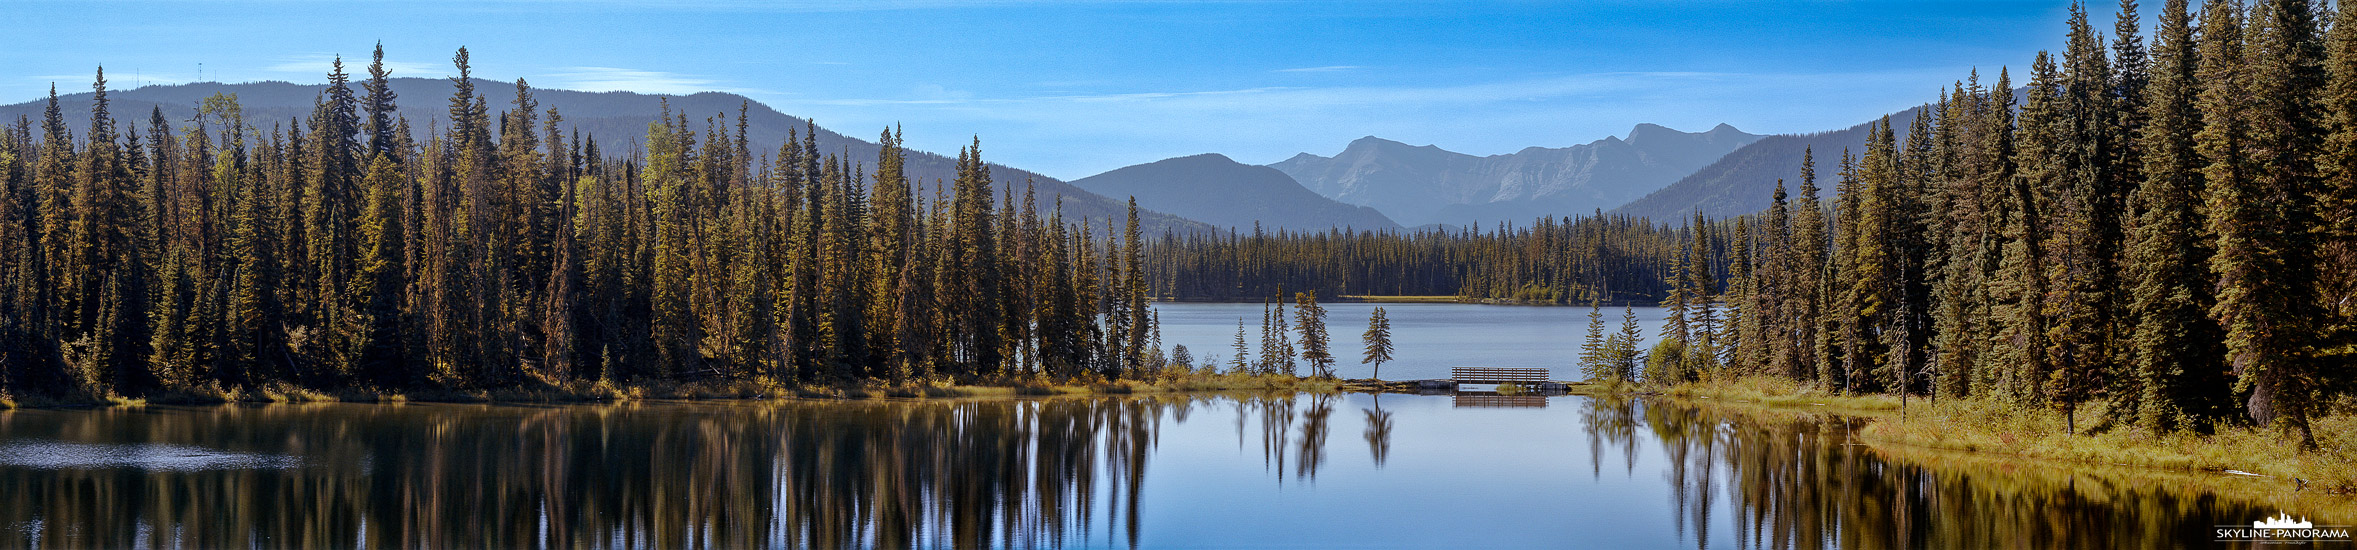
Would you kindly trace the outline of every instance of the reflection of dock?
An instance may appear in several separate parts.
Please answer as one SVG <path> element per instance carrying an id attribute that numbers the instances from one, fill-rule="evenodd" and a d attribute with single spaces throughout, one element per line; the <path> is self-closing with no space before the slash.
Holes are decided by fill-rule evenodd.
<path id="1" fill-rule="evenodd" d="M 1547 404 L 1547 397 L 1542 395 L 1505 395 L 1490 393 L 1461 392 L 1453 394 L 1453 406 L 1457 408 L 1545 408 Z"/>

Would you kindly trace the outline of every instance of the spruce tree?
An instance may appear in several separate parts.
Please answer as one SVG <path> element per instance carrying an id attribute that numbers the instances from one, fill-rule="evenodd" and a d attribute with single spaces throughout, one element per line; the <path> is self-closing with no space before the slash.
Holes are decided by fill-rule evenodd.
<path id="1" fill-rule="evenodd" d="M 1609 340 L 1610 366 L 1613 379 L 1623 383 L 1634 382 L 1644 359 L 1641 349 L 1642 329 L 1633 308 L 1624 306 L 1623 324 L 1620 332 Z"/>
<path id="2" fill-rule="evenodd" d="M 1788 290 L 1784 306 L 1787 340 L 1792 347 L 1789 376 L 1799 379 L 1816 379 L 1821 389 L 1832 390 L 1832 370 L 1825 364 L 1830 358 L 1826 345 L 1825 316 L 1828 304 L 1826 300 L 1829 281 L 1827 222 L 1816 181 L 1812 149 L 1804 149 L 1799 196 L 1792 225 L 1795 259 L 1789 266 Z"/>
<path id="3" fill-rule="evenodd" d="M 2247 120 L 2247 132 L 2238 145 L 2232 131 L 2204 132 L 2201 148 L 2209 158 L 2209 228 L 2219 243 L 2209 265 L 2218 279 L 2218 301 L 2210 313 L 2225 328 L 2228 357 L 2238 377 L 2238 388 L 2249 390 L 2248 412 L 2259 424 L 2278 426 L 2296 433 L 2304 449 L 2316 447 L 2308 421 L 2320 388 L 2316 387 L 2319 320 L 2323 317 L 2316 289 L 2316 230 L 2321 224 L 2313 198 L 2321 183 L 2314 162 L 2324 134 L 2318 95 L 2326 83 L 2323 49 L 2309 3 L 2297 0 L 2272 0 L 2258 3 L 2251 11 L 2247 46 L 2236 79 L 2212 80 L 2202 99 L 2207 126 L 2228 126 Z"/>
<path id="4" fill-rule="evenodd" d="M 1248 347 L 1245 336 L 1245 327 L 1243 318 L 1239 317 L 1237 330 L 1233 344 L 1235 352 L 1229 366 L 1229 374 L 1242 374 L 1249 373 L 1249 364 L 1247 360 Z"/>
<path id="5" fill-rule="evenodd" d="M 2193 139 L 2204 123 L 2197 105 L 2199 58 L 2186 0 L 2167 1 L 2155 36 L 2152 77 L 2144 104 L 2147 122 L 2141 137 L 2144 182 L 2131 195 L 2130 248 L 2125 269 L 2133 294 L 2128 312 L 2133 323 L 2129 354 L 2132 367 L 2115 396 L 2123 418 L 2155 433 L 2187 426 L 2201 427 L 2224 412 L 2222 333 L 2206 313 L 2215 299 L 2207 264 L 2212 251 L 2204 232 L 2200 203 L 2204 191 L 2203 160 Z"/>
<path id="6" fill-rule="evenodd" d="M 1601 310 L 1601 295 L 1591 295 L 1591 311 L 1589 315 L 1589 327 L 1581 348 L 1582 352 L 1578 359 L 1579 370 L 1587 380 L 1596 381 L 1606 380 L 1612 377 L 1612 371 L 1609 343 L 1606 339 L 1604 317 Z"/>
<path id="7" fill-rule="evenodd" d="M 1315 291 L 1295 293 L 1297 325 L 1300 335 L 1300 358 L 1309 364 L 1314 377 L 1334 378 L 1332 369 L 1335 359 L 1330 351 L 1328 332 L 1325 322 L 1326 310 L 1317 303 Z"/>
<path id="8" fill-rule="evenodd" d="M 1380 365 L 1391 360 L 1394 349 L 1390 336 L 1391 326 L 1383 307 L 1376 307 L 1372 311 L 1368 327 L 1362 334 L 1362 341 L 1364 345 L 1364 353 L 1362 357 L 1362 364 L 1372 364 L 1374 368 L 1369 378 L 1380 381 Z"/>

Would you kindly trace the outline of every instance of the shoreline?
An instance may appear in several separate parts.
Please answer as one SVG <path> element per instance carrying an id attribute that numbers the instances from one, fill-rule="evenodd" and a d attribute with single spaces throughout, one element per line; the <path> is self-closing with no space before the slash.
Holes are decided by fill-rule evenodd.
<path id="1" fill-rule="evenodd" d="M 1588 385 L 1583 395 L 1658 397 L 1760 420 L 1794 420 L 1826 414 L 1865 421 L 1854 434 L 1857 440 L 1875 451 L 1913 460 L 2046 464 L 2072 470 L 2200 485 L 2219 493 L 2292 507 L 2306 513 L 2357 521 L 2357 449 L 2323 442 L 2321 450 L 2302 452 L 2291 441 L 2269 431 L 2242 426 L 2221 426 L 2209 435 L 2186 432 L 2151 434 L 2128 426 L 2095 432 L 2098 422 L 2083 423 L 2079 434 L 2067 434 L 2060 412 L 2018 410 L 1976 399 L 1909 399 L 1903 411 L 1898 398 L 1886 395 L 1845 396 L 1828 394 L 1781 379 L 1759 377 L 1685 383 L 1669 387 Z M 2357 430 L 2357 417 L 2345 414 L 2318 418 L 2320 441 L 2329 426 L 2348 424 Z M 2083 420 L 2101 417 L 2090 413 Z"/>
<path id="2" fill-rule="evenodd" d="M 1468 299 L 1452 295 L 1425 296 L 1409 295 L 1340 295 L 1320 298 L 1323 303 L 1372 303 L 1376 304 L 1419 303 L 1518 306 L 1569 307 L 1589 307 L 1588 303 L 1582 302 L 1549 300 L 1523 300 L 1492 298 Z M 1260 300 L 1241 298 L 1183 298 L 1155 297 L 1150 300 L 1156 304 L 1260 304 Z M 1656 300 L 1624 299 L 1604 302 L 1600 305 L 1607 308 L 1630 307 L 1660 307 Z"/>
<path id="3" fill-rule="evenodd" d="M 1145 379 L 1056 381 L 1014 378 L 953 383 L 948 381 L 889 383 L 875 379 L 836 384 L 784 384 L 765 378 L 713 381 L 629 383 L 585 382 L 544 383 L 526 387 L 494 389 L 427 389 L 404 391 L 353 389 L 331 391 L 297 387 L 282 383 L 253 388 L 166 393 L 141 397 L 35 396 L 0 397 L 0 410 L 90 409 L 160 405 L 200 406 L 237 404 L 356 403 L 390 404 L 412 402 L 453 403 L 577 404 L 618 403 L 649 400 L 908 399 L 947 399 L 981 397 L 1092 396 L 1200 392 L 1271 391 L 1330 393 L 1343 391 L 1344 381 L 1281 375 L 1188 373 L 1162 375 Z"/>

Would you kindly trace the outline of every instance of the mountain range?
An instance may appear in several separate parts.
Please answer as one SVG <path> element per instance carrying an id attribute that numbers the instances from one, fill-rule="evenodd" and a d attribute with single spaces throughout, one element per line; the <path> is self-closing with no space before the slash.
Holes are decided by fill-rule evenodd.
<path id="1" fill-rule="evenodd" d="M 790 130 L 811 129 L 810 121 L 783 113 L 740 95 L 715 92 L 678 96 L 615 92 L 591 92 L 530 88 L 538 110 L 558 109 L 564 120 L 561 126 L 595 139 L 604 153 L 615 154 L 642 149 L 646 128 L 668 109 L 673 117 L 686 116 L 698 130 L 708 121 L 713 132 L 733 133 L 734 117 L 743 109 L 749 149 L 757 155 L 774 155 Z M 111 112 L 119 122 L 137 124 L 143 131 L 157 108 L 175 126 L 193 120 L 198 102 L 215 94 L 235 94 L 246 122 L 267 133 L 306 120 L 325 85 L 268 81 L 236 84 L 205 82 L 108 91 Z M 1000 192 L 1023 193 L 1027 181 L 1036 186 L 1036 197 L 1044 211 L 1061 195 L 1066 217 L 1116 221 L 1126 215 L 1126 197 L 1110 197 L 1090 192 L 1051 177 L 995 163 L 990 165 L 993 182 Z M 420 137 L 446 119 L 455 84 L 450 79 L 394 78 L 390 80 L 400 115 L 407 118 Z M 877 143 L 848 136 L 823 127 L 814 128 L 819 151 L 872 164 L 881 149 Z M 921 186 L 954 179 L 956 159 L 929 152 L 908 151 L 906 171 L 913 182 Z M 1140 214 L 1142 228 L 1151 233 L 1210 230 L 1210 225 L 1148 209 Z M 86 134 L 93 97 L 92 92 L 59 95 L 60 107 L 76 135 Z M 474 79 L 475 90 L 496 112 L 514 108 L 516 83 Z M 37 123 L 44 115 L 45 99 L 0 106 L 0 120 L 12 123 L 22 116 Z"/>
<path id="2" fill-rule="evenodd" d="M 1813 151 L 1821 199 L 1830 199 L 1839 170 L 1838 161 L 1845 150 L 1862 155 L 1873 121 L 1838 130 L 1818 133 L 1769 136 L 1737 149 L 1666 186 L 1610 211 L 1612 213 L 1676 222 L 1699 211 L 1708 218 L 1724 218 L 1761 211 L 1770 207 L 1775 182 L 1784 179 L 1791 199 L 1798 200 L 1803 151 Z M 1888 116 L 1898 140 L 1905 141 L 1908 128 L 1921 108 L 1912 108 Z"/>
<path id="3" fill-rule="evenodd" d="M 1331 158 L 1305 153 L 1271 165 L 1317 193 L 1348 204 L 1372 207 L 1405 225 L 1527 221 L 1540 216 L 1575 214 L 1616 207 L 1664 186 L 1762 137 L 1721 124 L 1705 132 L 1687 133 L 1652 124 L 1638 124 L 1624 137 L 1612 137 L 1564 148 L 1531 147 L 1510 154 L 1475 156 L 1428 146 L 1414 146 L 1370 136 L 1353 141 L 1340 153 Z"/>
<path id="4" fill-rule="evenodd" d="M 1133 196 L 1145 207 L 1205 222 L 1217 227 L 1248 232 L 1255 228 L 1319 231 L 1335 228 L 1366 229 L 1397 229 L 1401 226 L 1373 208 L 1345 204 L 1315 193 L 1276 168 L 1242 164 L 1217 153 L 1174 158 L 1121 168 L 1070 182 L 1078 187 L 1107 196 Z"/>

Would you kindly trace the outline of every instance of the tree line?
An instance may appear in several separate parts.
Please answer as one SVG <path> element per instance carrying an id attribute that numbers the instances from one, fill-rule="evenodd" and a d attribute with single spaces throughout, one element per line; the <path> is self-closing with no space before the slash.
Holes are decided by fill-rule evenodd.
<path id="1" fill-rule="evenodd" d="M 1478 226 L 1402 231 L 1263 231 L 1220 233 L 1169 233 L 1145 244 L 1150 292 L 1160 299 L 1188 301 L 1255 301 L 1270 296 L 1283 297 L 1285 289 L 1314 291 L 1327 296 L 1455 296 L 1459 301 L 1556 304 L 1583 303 L 1595 299 L 1614 302 L 1662 300 L 1670 286 L 1663 279 L 1695 232 L 1637 217 L 1597 214 L 1593 216 L 1536 219 L 1526 227 L 1502 224 L 1486 231 Z M 1705 241 L 1713 248 L 1731 246 L 1724 236 Z"/>
<path id="2" fill-rule="evenodd" d="M 2111 37 L 2093 31 L 2082 6 L 2073 5 L 2062 55 L 2038 54 L 2020 98 L 2006 69 L 1987 87 L 1977 74 L 1950 85 L 1901 132 L 1889 118 L 1877 123 L 1864 152 L 1840 154 L 1831 204 L 1820 203 L 1814 154 L 1806 158 L 1796 198 L 1779 181 L 1769 211 L 1738 218 L 1724 282 L 1681 278 L 1656 361 L 1685 367 L 1660 372 L 1667 382 L 1721 369 L 1805 379 L 1828 391 L 1982 398 L 2063 412 L 2076 432 L 2082 405 L 2104 400 L 2095 429 L 2208 430 L 2223 422 L 2282 427 L 2313 448 L 2308 419 L 2327 410 L 2357 379 L 2357 132 L 2357 24 L 2357 4 L 2324 5 L 2297 0 L 2210 1 L 2195 14 L 2186 0 L 2170 0 L 2147 49 L 2134 1 L 2123 2 Z"/>
<path id="3" fill-rule="evenodd" d="M 357 92 L 339 59 L 307 120 L 246 121 L 233 94 L 205 99 L 194 120 L 120 119 L 110 111 L 102 68 L 86 130 L 76 136 L 52 92 L 42 120 L 19 118 L 0 139 L 0 393 L 107 396 L 247 388 L 280 382 L 322 389 L 486 388 L 575 381 L 766 377 L 783 382 L 962 380 L 1033 376 L 1063 379 L 1132 376 L 1160 366 L 1134 202 L 1127 220 L 1067 220 L 1008 190 L 997 198 L 977 140 L 961 151 L 955 182 L 913 182 L 905 174 L 900 131 L 888 129 L 873 164 L 818 150 L 814 127 L 790 135 L 775 155 L 748 150 L 744 112 L 706 117 L 699 128 L 667 105 L 641 145 L 616 155 L 590 137 L 561 131 L 562 113 L 540 107 L 521 78 L 506 109 L 495 112 L 469 78 L 468 51 L 459 48 L 448 117 L 419 132 L 396 112 L 380 45 Z"/>

